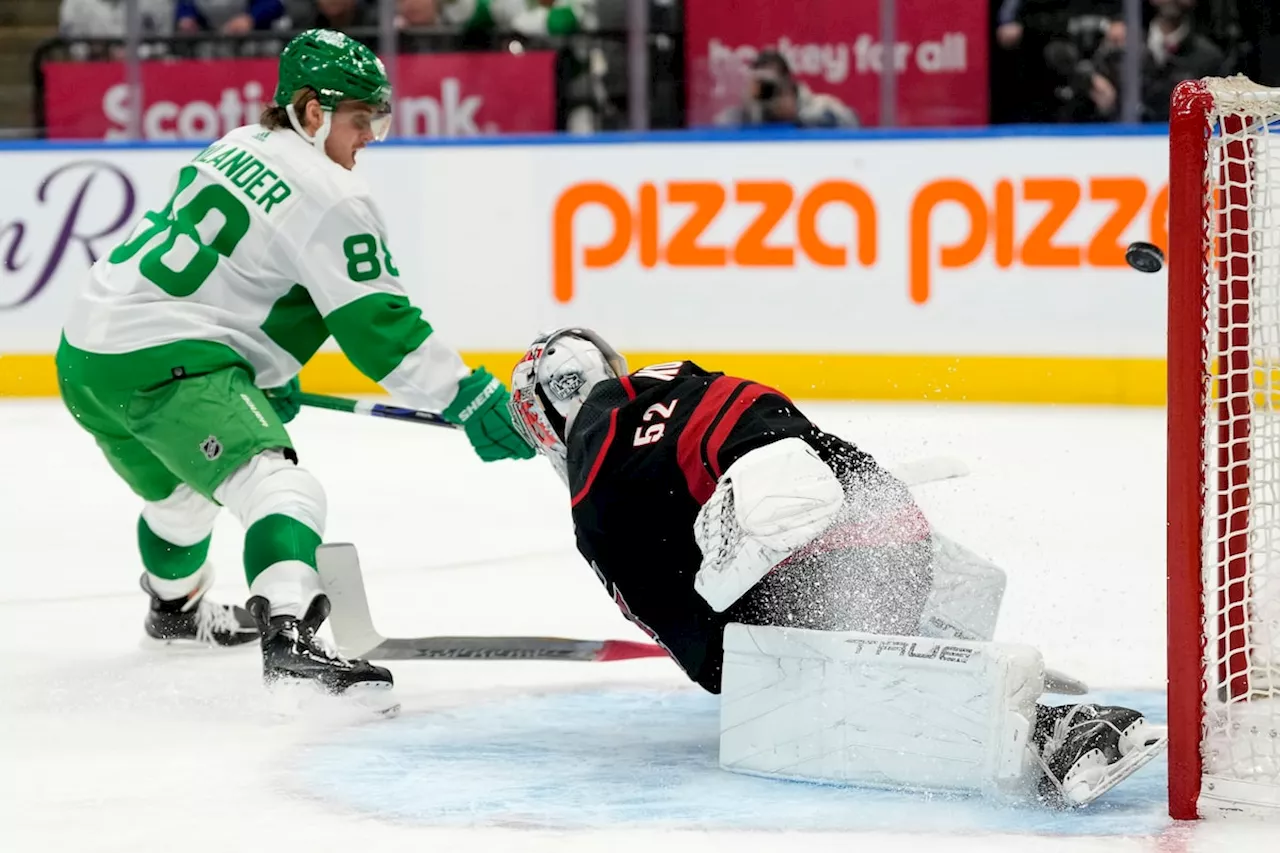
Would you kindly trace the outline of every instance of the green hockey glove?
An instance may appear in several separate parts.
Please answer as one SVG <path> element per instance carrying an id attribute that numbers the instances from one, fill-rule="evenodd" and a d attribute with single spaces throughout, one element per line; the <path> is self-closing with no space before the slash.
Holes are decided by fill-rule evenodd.
<path id="1" fill-rule="evenodd" d="M 507 404 L 509 393 L 506 387 L 481 366 L 474 370 L 471 375 L 459 382 L 459 388 L 454 400 L 442 413 L 447 420 L 462 426 L 476 453 L 486 462 L 504 459 L 527 459 L 535 457 L 535 452 L 516 431 L 511 422 Z"/>
<path id="2" fill-rule="evenodd" d="M 265 390 L 265 395 L 271 406 L 283 423 L 288 423 L 299 413 L 301 406 L 299 395 L 301 391 L 299 378 L 295 376 L 282 386 Z"/>

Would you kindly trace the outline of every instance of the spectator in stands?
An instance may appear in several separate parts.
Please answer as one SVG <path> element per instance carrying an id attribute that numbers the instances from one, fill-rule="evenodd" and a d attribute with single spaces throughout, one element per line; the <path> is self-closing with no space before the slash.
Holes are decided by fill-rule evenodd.
<path id="1" fill-rule="evenodd" d="M 1142 121 L 1165 122 L 1169 119 L 1170 98 L 1174 87 L 1183 80 L 1225 75 L 1234 70 L 1224 67 L 1224 52 L 1212 41 L 1197 31 L 1194 19 L 1195 0 L 1150 0 L 1156 12 L 1148 31 L 1142 78 Z"/>
<path id="2" fill-rule="evenodd" d="M 1155 12 L 1148 29 L 1141 67 L 1140 120 L 1146 122 L 1168 122 L 1170 98 L 1174 87 L 1183 80 L 1228 74 L 1223 51 L 1211 40 L 1196 30 L 1195 17 L 1196 0 L 1149 0 Z M 1077 58 L 1073 67 L 1063 61 L 1059 63 L 1069 80 L 1066 88 L 1073 95 L 1065 99 L 1062 118 L 1071 121 L 1111 121 L 1120 118 L 1120 84 L 1124 50 L 1108 44 L 1086 59 Z"/>
<path id="3" fill-rule="evenodd" d="M 1012 49 L 1018 47 L 1029 30 L 1043 40 L 1058 38 L 1086 29 L 1096 29 L 1106 36 L 1107 41 L 1116 46 L 1123 46 L 1127 34 L 1123 16 L 1122 0 L 1029 0 L 1003 0 L 999 8 L 998 17 L 997 40 L 1001 47 Z"/>
<path id="4" fill-rule="evenodd" d="M 308 12 L 293 17 L 292 24 L 298 29 L 321 28 L 345 31 L 377 27 L 377 11 L 376 0 L 313 0 L 312 7 Z"/>
<path id="5" fill-rule="evenodd" d="M 834 96 L 814 93 L 804 84 L 796 80 L 785 57 L 773 50 L 764 50 L 752 63 L 742 101 L 717 116 L 716 125 L 742 128 L 766 126 L 785 126 L 809 128 L 857 127 L 859 122 L 854 111 Z"/>
<path id="6" fill-rule="evenodd" d="M 1070 72 L 1077 62 L 1090 61 L 1104 45 L 1116 48 L 1123 46 L 1127 33 L 1123 18 L 1122 0 L 1002 0 L 997 15 L 996 43 L 1011 54 L 1011 61 L 999 60 L 999 66 L 1006 74 L 996 83 L 1012 90 L 1012 119 L 1019 121 L 1063 120 L 1064 104 L 1074 102 L 1078 93 L 1068 87 Z"/>
<path id="7" fill-rule="evenodd" d="M 279 23 L 283 25 L 288 23 L 283 0 L 177 0 L 175 19 L 178 32 L 217 32 L 228 35 L 240 35 L 255 30 L 269 30 Z"/>
<path id="8" fill-rule="evenodd" d="M 1274 6 L 1274 0 L 1240 0 L 1242 7 L 1240 21 L 1243 32 L 1249 33 L 1255 48 L 1247 61 L 1248 66 L 1246 70 L 1250 78 L 1263 85 L 1280 88 L 1280 10 Z"/>
<path id="9" fill-rule="evenodd" d="M 438 0 L 397 0 L 396 17 L 395 21 L 397 29 L 433 27 L 440 23 L 440 13 Z"/>
<path id="10" fill-rule="evenodd" d="M 61 35 L 66 38 L 124 38 L 127 13 L 125 0 L 62 0 L 59 25 Z M 172 32 L 174 15 L 173 0 L 139 0 L 141 31 L 144 36 L 167 36 Z"/>
<path id="11" fill-rule="evenodd" d="M 441 16 L 444 22 L 470 30 L 478 29 L 515 32 L 527 36 L 564 35 L 594 28 L 594 0 L 441 0 Z"/>
<path id="12" fill-rule="evenodd" d="M 1247 49 L 1242 51 L 1240 72 L 1261 85 L 1280 87 L 1280 8 L 1275 0 L 1238 0 L 1238 23 L 1243 42 L 1247 42 Z"/>

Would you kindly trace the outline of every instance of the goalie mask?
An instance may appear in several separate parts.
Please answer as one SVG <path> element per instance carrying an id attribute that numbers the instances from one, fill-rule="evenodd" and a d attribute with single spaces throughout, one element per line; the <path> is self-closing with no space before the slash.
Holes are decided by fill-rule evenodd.
<path id="1" fill-rule="evenodd" d="M 567 436 L 576 414 L 591 391 L 599 382 L 625 375 L 627 371 L 625 359 L 596 333 L 583 328 L 571 327 L 538 336 L 513 371 L 509 405 L 515 427 L 530 445 L 550 460 L 561 478 L 567 482 Z"/>

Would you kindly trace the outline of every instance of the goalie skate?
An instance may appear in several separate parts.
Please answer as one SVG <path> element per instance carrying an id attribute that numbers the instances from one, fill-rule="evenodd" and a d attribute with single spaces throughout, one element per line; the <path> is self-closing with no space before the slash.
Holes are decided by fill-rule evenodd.
<path id="1" fill-rule="evenodd" d="M 1039 797 L 1048 804 L 1064 808 L 1083 807 L 1093 802 L 1144 766 L 1167 747 L 1166 728 L 1149 724 L 1139 712 L 1121 707 L 1081 704 L 1072 706 L 1042 707 L 1037 721 L 1033 747 L 1044 772 L 1038 787 Z"/>

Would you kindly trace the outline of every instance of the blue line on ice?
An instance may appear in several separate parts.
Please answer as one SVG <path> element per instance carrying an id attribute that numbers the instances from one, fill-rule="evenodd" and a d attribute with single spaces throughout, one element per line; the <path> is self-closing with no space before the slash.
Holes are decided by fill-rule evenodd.
<path id="1" fill-rule="evenodd" d="M 415 715 L 343 731 L 302 751 L 293 769 L 299 788 L 374 817 L 433 826 L 522 826 L 561 829 L 597 829 L 622 826 L 669 829 L 831 831 L 901 831 L 974 834 L 1003 833 L 1078 836 L 1155 835 L 1170 824 L 1165 809 L 1167 762 L 1159 758 L 1086 810 L 1068 812 L 968 798 L 943 797 L 785 782 L 741 776 L 719 770 L 716 761 L 718 701 L 696 690 L 594 688 L 586 692 L 551 693 Z M 1156 691 L 1107 691 L 1084 699 L 1139 708 L 1157 723 L 1165 721 L 1164 694 Z M 1070 697 L 1045 697 L 1056 703 Z"/>

